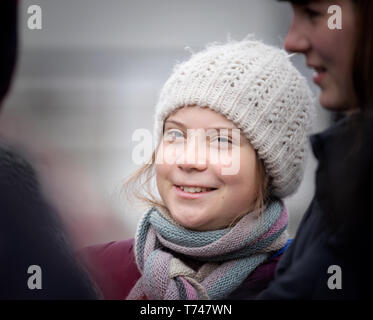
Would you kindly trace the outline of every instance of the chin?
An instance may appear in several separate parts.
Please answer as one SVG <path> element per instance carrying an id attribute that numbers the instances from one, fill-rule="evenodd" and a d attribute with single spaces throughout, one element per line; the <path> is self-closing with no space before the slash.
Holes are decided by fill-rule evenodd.
<path id="1" fill-rule="evenodd" d="M 336 111 L 340 111 L 349 109 L 349 107 L 348 103 L 339 97 L 333 97 L 324 93 L 322 93 L 319 100 L 320 105 L 324 108 L 329 110 Z"/>
<path id="2" fill-rule="evenodd" d="M 204 231 L 204 228 L 199 224 L 194 222 L 186 221 L 177 220 L 175 219 L 180 225 L 186 229 L 194 231 Z"/>
<path id="3" fill-rule="evenodd" d="M 179 224 L 185 228 L 193 230 L 197 230 L 200 227 L 201 223 L 201 222 L 197 220 L 195 215 L 194 213 L 192 217 L 188 212 L 180 212 L 180 210 L 172 210 L 171 213 L 172 218 Z"/>

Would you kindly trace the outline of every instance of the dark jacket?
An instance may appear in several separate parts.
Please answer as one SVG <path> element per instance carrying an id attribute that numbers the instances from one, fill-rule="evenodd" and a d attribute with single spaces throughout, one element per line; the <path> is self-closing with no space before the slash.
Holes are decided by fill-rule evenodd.
<path id="1" fill-rule="evenodd" d="M 90 270 L 92 277 L 100 288 L 105 299 L 125 299 L 141 275 L 136 265 L 134 251 L 134 239 L 128 239 L 130 240 L 118 241 L 88 247 L 82 250 L 81 254 L 90 266 Z M 260 292 L 266 288 L 268 284 L 273 278 L 275 267 L 282 253 L 287 246 L 277 252 L 265 263 L 256 268 L 248 277 L 241 286 L 234 291 L 227 299 L 254 299 Z"/>
<path id="2" fill-rule="evenodd" d="M 0 299 L 94 299 L 98 297 L 94 287 L 82 265 L 77 261 L 69 240 L 60 220 L 55 211 L 48 203 L 41 192 L 36 173 L 28 161 L 12 148 L 0 143 L 0 278 Z M 41 267 L 41 273 L 29 267 L 34 265 Z M 41 283 L 41 288 L 30 286 Z M 36 280 L 37 272 L 41 277 Z"/>
<path id="3" fill-rule="evenodd" d="M 320 134 L 314 135 L 311 139 L 313 151 L 319 162 L 316 177 L 316 189 L 314 198 L 302 220 L 294 240 L 278 264 L 274 280 L 265 291 L 260 294 L 259 299 L 352 299 L 368 297 L 368 291 L 373 281 L 367 271 L 366 257 L 370 250 L 370 242 L 367 236 L 371 234 L 372 195 L 373 169 L 373 122 L 371 118 L 356 116 L 343 120 L 333 127 Z M 340 271 L 331 266 L 339 267 Z"/>

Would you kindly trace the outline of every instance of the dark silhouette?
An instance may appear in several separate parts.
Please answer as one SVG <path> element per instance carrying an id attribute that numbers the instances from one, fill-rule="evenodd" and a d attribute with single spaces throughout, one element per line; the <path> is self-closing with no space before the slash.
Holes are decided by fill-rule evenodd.
<path id="1" fill-rule="evenodd" d="M 41 191 L 37 176 L 30 163 L 26 157 L 5 142 L 0 140 L 0 299 L 95 299 L 99 295 L 81 263 L 76 259 L 70 242 L 57 213 L 46 201 Z M 9 89 L 16 59 L 17 43 L 17 0 L 3 0 L 1 4 L 0 19 L 0 106 Z M 41 289 L 34 288 L 28 285 L 28 281 L 35 273 L 28 273 L 29 267 L 33 265 L 39 266 L 41 271 Z"/>

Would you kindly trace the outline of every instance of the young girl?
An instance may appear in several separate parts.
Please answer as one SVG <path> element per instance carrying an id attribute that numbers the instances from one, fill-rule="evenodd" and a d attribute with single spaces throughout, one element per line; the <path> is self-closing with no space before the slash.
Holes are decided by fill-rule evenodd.
<path id="1" fill-rule="evenodd" d="M 307 133 L 310 129 L 313 101 L 305 80 L 292 65 L 284 51 L 253 40 L 211 46 L 177 66 L 162 90 L 156 109 L 154 130 L 156 143 L 151 162 L 139 170 L 129 183 L 141 181 L 141 177 L 155 177 L 160 199 L 150 196 L 146 199 L 152 207 L 146 212 L 139 223 L 135 239 L 93 247 L 86 249 L 96 269 L 94 275 L 106 298 L 149 299 L 226 299 L 253 298 L 264 289 L 272 278 L 276 263 L 288 242 L 287 224 L 288 216 L 282 198 L 295 192 L 301 180 L 305 163 Z M 200 145 L 207 146 L 207 153 L 201 152 Z M 191 142 L 198 138 L 199 145 Z"/>

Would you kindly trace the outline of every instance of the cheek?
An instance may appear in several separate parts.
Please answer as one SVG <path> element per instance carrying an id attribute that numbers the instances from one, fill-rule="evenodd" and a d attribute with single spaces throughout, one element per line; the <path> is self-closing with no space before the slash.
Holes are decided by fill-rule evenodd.
<path id="1" fill-rule="evenodd" d="M 319 56 L 320 56 L 322 65 L 323 64 L 327 64 L 324 66 L 328 68 L 332 65 L 335 65 L 338 58 L 336 54 L 335 41 L 333 41 L 333 37 L 330 37 L 328 43 L 328 38 L 323 37 L 325 36 L 321 36 L 314 40 L 312 47 L 316 50 L 316 51 Z"/>
<path id="2" fill-rule="evenodd" d="M 168 175 L 169 170 L 170 170 L 168 165 L 166 164 L 157 164 L 155 169 L 156 183 L 160 193 L 162 189 L 162 187 L 164 184 Z"/>
<path id="3" fill-rule="evenodd" d="M 328 28 L 327 24 L 327 20 L 321 20 L 316 28 L 309 32 L 309 37 L 310 45 L 312 49 L 319 57 L 312 57 L 312 52 L 310 52 L 311 58 L 310 60 L 317 60 L 312 62 L 327 64 L 326 67 L 329 67 L 334 64 L 339 58 L 341 51 L 341 44 L 344 51 L 345 40 L 343 38 L 343 34 L 338 30 L 332 30 Z M 318 61 L 320 57 L 322 61 Z"/>
<path id="4" fill-rule="evenodd" d="M 350 64 L 350 62 L 352 55 L 353 41 L 352 43 L 353 38 L 350 33 L 350 30 L 343 30 L 326 30 L 324 34 L 320 35 L 314 39 L 314 48 L 317 48 L 317 52 L 323 60 L 324 63 L 328 64 L 327 67 L 334 67 L 336 71 L 341 71 L 347 69 Z"/>
<path id="5" fill-rule="evenodd" d="M 245 213 L 252 209 L 255 200 L 257 196 L 257 190 L 256 175 L 251 171 L 255 170 L 242 170 L 237 175 L 227 176 L 224 179 L 225 187 L 225 191 L 223 194 L 224 201 L 226 210 L 233 213 L 233 216 L 240 215 Z"/>
<path id="6" fill-rule="evenodd" d="M 244 195 L 249 198 L 251 195 L 256 193 L 258 183 L 257 166 L 255 153 L 251 152 L 245 152 L 245 150 L 241 153 L 239 163 L 239 169 L 237 173 L 232 175 L 220 175 L 221 179 L 223 180 L 225 185 L 230 187 L 230 190 L 238 195 Z"/>
<path id="7" fill-rule="evenodd" d="M 256 197 L 258 189 L 259 180 L 258 171 L 258 167 L 256 155 L 254 152 L 250 152 L 250 153 L 245 154 L 245 152 L 241 158 L 241 166 L 242 170 L 240 175 L 240 179 L 242 184 L 247 192 L 247 196 L 251 199 Z"/>

